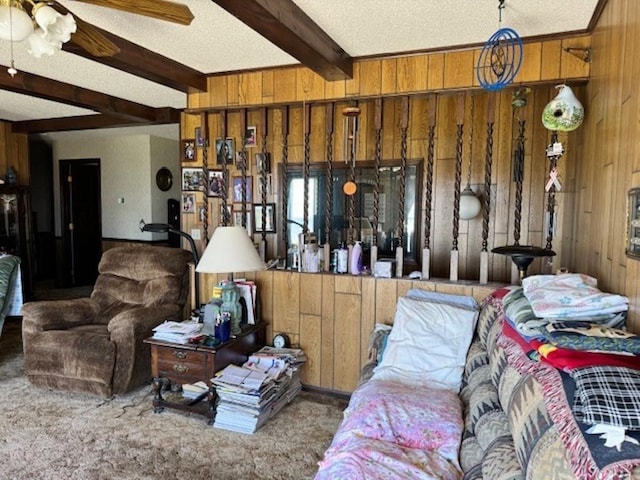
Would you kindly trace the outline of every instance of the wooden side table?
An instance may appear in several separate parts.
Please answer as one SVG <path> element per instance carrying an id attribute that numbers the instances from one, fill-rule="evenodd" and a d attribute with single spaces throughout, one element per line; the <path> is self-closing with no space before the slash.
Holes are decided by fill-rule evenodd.
<path id="1" fill-rule="evenodd" d="M 154 411 L 160 414 L 166 407 L 208 416 L 211 422 L 215 414 L 215 389 L 211 388 L 210 380 L 216 372 L 231 364 L 239 365 L 245 362 L 250 354 L 258 350 L 265 345 L 266 333 L 266 325 L 263 321 L 255 325 L 245 325 L 241 333 L 228 341 L 215 347 L 187 344 L 177 344 L 150 338 L 143 341 L 151 345 L 151 355 L 154 397 L 153 401 Z M 209 392 L 194 399 L 186 399 L 180 394 L 167 393 L 163 398 L 163 390 L 170 390 L 171 383 L 180 384 L 194 383 L 199 381 L 205 381 L 209 387 Z"/>

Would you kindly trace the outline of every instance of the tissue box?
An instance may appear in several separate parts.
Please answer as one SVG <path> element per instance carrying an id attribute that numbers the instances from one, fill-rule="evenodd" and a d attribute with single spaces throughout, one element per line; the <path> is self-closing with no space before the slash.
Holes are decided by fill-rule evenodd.
<path id="1" fill-rule="evenodd" d="M 389 260 L 385 261 L 376 261 L 374 265 L 374 270 L 373 274 L 375 277 L 390 278 L 394 277 L 395 267 L 395 260 Z"/>

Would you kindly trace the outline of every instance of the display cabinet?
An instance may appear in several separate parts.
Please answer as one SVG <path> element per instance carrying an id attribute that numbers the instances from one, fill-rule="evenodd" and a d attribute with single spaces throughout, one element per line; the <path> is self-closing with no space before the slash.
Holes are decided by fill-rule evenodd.
<path id="1" fill-rule="evenodd" d="M 34 259 L 34 250 L 29 189 L 25 186 L 0 184 L 0 251 L 21 257 L 21 264 L 23 291 L 25 300 L 29 299 L 33 293 Z"/>

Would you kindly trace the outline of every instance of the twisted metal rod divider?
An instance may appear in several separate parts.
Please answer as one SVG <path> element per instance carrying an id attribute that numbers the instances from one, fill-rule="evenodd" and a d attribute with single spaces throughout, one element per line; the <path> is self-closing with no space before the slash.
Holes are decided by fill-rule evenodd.
<path id="1" fill-rule="evenodd" d="M 303 193 L 303 234 L 308 233 L 309 213 L 308 211 L 309 207 L 309 187 L 310 165 L 310 130 L 309 126 L 310 118 L 310 106 L 303 103 L 303 115 L 304 117 L 303 122 L 304 128 L 303 132 L 304 136 L 304 148 L 303 171 L 303 182 L 304 186 Z M 298 248 L 302 248 L 301 244 Z"/>
<path id="2" fill-rule="evenodd" d="M 491 188 L 492 165 L 493 153 L 493 130 L 494 122 L 491 121 L 487 123 L 487 136 L 486 145 L 485 164 L 484 187 L 484 192 L 482 216 L 483 217 L 482 226 L 482 251 L 486 253 L 488 246 L 489 218 L 490 214 Z"/>
<path id="3" fill-rule="evenodd" d="M 427 161 L 427 167 L 425 183 L 425 220 L 424 243 L 424 248 L 430 248 L 431 224 L 432 196 L 433 194 L 433 183 L 434 161 L 435 151 L 434 147 L 435 139 L 435 125 L 429 125 L 428 130 Z"/>
<path id="4" fill-rule="evenodd" d="M 460 199 L 461 195 L 460 191 L 462 171 L 463 141 L 463 132 L 464 128 L 462 123 L 457 125 L 456 165 L 455 178 L 454 186 L 453 227 L 452 231 L 453 235 L 452 250 L 458 250 L 459 220 Z"/>
<path id="5" fill-rule="evenodd" d="M 398 246 L 402 247 L 404 243 L 405 200 L 406 192 L 406 177 L 407 155 L 408 124 L 409 108 L 409 97 L 404 97 L 402 101 L 401 141 L 400 150 L 401 161 L 399 199 L 398 226 Z"/>
<path id="6" fill-rule="evenodd" d="M 282 226 L 281 231 L 283 232 L 282 237 L 285 259 L 288 253 L 288 244 L 289 244 L 287 232 L 288 200 L 288 128 L 289 116 L 288 107 L 283 107 L 282 124 L 282 183 L 281 187 L 282 195 Z"/>
<path id="7" fill-rule="evenodd" d="M 333 197 L 333 129 L 328 127 L 326 135 L 326 152 L 327 162 L 325 194 L 326 199 L 325 204 L 325 242 L 326 248 L 330 248 L 331 236 L 332 213 Z M 328 114 L 332 115 L 333 108 L 327 108 Z M 329 120 L 332 124 L 332 120 Z"/>
<path id="8" fill-rule="evenodd" d="M 261 196 L 262 214 L 263 216 L 262 221 L 262 225 L 265 226 L 266 218 L 267 192 L 267 163 L 268 159 L 267 142 L 268 131 L 267 120 L 267 112 L 265 107 L 262 112 L 262 123 L 263 125 L 261 137 L 261 150 L 263 163 L 260 175 L 262 185 Z M 261 234 L 262 241 L 266 243 L 266 229 L 263 227 Z"/>
<path id="9" fill-rule="evenodd" d="M 228 173 L 226 153 L 226 149 L 222 148 L 226 145 L 227 131 L 227 110 L 222 110 L 220 114 L 221 116 L 222 134 L 221 134 L 223 145 L 221 148 L 222 160 L 222 177 L 221 181 L 222 201 L 222 211 L 227 212 L 228 200 Z M 222 225 L 227 227 L 226 213 L 222 217 Z"/>
<path id="10" fill-rule="evenodd" d="M 202 163 L 203 185 L 203 204 L 202 217 L 203 231 L 202 244 L 206 247 L 208 240 L 208 227 L 209 219 L 208 194 L 210 187 L 209 179 L 208 158 L 209 139 L 208 128 L 208 116 L 205 112 L 200 115 L 201 134 L 204 140 Z"/>
<path id="11" fill-rule="evenodd" d="M 242 146 L 240 154 L 241 158 L 241 162 L 240 166 L 241 172 L 241 202 L 242 218 L 241 222 L 243 227 L 246 229 L 247 221 L 247 187 L 246 183 L 247 179 L 247 150 L 246 139 L 247 123 L 246 119 L 247 114 L 247 110 L 243 108 L 242 115 L 242 126 L 241 128 L 243 133 L 242 138 Z M 224 214 L 226 218 L 227 215 L 227 210 L 225 208 Z"/>
<path id="12" fill-rule="evenodd" d="M 523 180 L 524 173 L 523 166 L 525 153 L 524 149 L 525 145 L 524 139 L 525 135 L 525 120 L 519 120 L 519 131 L 514 158 L 514 175 L 516 183 L 514 220 L 514 245 L 519 245 L 521 226 L 522 194 Z"/>

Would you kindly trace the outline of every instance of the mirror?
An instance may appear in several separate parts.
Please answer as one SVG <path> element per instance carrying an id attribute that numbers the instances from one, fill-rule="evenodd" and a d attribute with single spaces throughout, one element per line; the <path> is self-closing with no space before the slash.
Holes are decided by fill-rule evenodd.
<path id="1" fill-rule="evenodd" d="M 368 264 L 370 248 L 376 235 L 378 250 L 378 259 L 395 258 L 395 252 L 399 242 L 397 227 L 399 219 L 398 208 L 400 194 L 401 176 L 400 159 L 381 162 L 378 219 L 378 228 L 374 231 L 373 215 L 375 178 L 375 165 L 373 161 L 358 161 L 355 170 L 355 181 L 357 188 L 354 196 L 354 240 L 361 240 L 363 248 L 363 263 Z M 403 239 L 405 272 L 415 270 L 419 264 L 420 202 L 421 194 L 422 160 L 411 160 L 407 162 L 405 185 L 404 231 Z M 348 212 L 349 198 L 342 190 L 348 179 L 350 165 L 336 161 L 333 165 L 331 232 L 330 242 L 332 251 L 343 242 L 348 243 Z M 327 185 L 326 164 L 311 164 L 309 169 L 308 208 L 308 230 L 316 234 L 319 244 L 325 244 L 325 215 L 327 196 Z M 287 221 L 286 237 L 289 257 L 292 247 L 297 245 L 304 218 L 304 182 L 302 165 L 289 165 L 287 169 L 288 197 L 286 217 Z M 280 164 L 280 178 L 283 179 L 283 168 Z"/>

